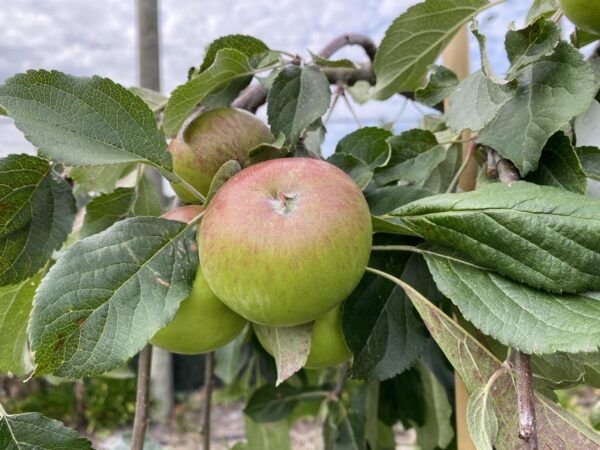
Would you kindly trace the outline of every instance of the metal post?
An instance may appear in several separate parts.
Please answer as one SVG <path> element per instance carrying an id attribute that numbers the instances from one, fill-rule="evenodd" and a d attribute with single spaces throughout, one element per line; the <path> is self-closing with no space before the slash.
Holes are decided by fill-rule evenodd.
<path id="1" fill-rule="evenodd" d="M 158 13 L 158 0 L 137 0 L 138 14 L 138 32 L 139 82 L 141 87 L 160 91 L 160 65 L 159 42 Z M 158 403 L 152 412 L 153 419 L 163 421 L 168 418 L 173 406 L 173 388 L 172 357 L 170 353 L 154 347 L 152 360 L 151 379 L 151 388 L 152 396 Z M 168 199 L 164 196 L 162 188 L 162 178 L 159 172 L 153 169 L 147 168 L 146 172 L 152 181 L 158 193 L 163 207 L 167 204 Z"/>

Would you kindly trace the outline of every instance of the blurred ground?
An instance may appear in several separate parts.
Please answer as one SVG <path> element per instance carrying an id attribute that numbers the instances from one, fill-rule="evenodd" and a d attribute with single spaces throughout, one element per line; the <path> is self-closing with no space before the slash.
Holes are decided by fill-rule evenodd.
<path id="1" fill-rule="evenodd" d="M 199 431 L 201 420 L 201 394 L 197 393 L 191 396 L 186 406 L 179 405 L 174 413 L 174 418 L 168 426 L 152 426 L 148 435 L 166 450 L 183 450 L 202 449 L 202 444 Z M 242 411 L 244 403 L 239 401 L 214 405 L 212 410 L 211 431 L 211 450 L 230 450 L 237 442 L 245 441 L 244 421 Z M 323 450 L 322 435 L 322 427 L 314 420 L 302 419 L 295 422 L 290 432 L 293 450 Z M 121 435 L 130 430 L 121 430 L 111 436 L 102 438 L 92 437 L 96 450 L 114 450 L 121 440 Z M 412 444 L 415 438 L 414 433 L 397 430 L 396 437 L 396 450 L 410 450 L 418 448 Z"/>

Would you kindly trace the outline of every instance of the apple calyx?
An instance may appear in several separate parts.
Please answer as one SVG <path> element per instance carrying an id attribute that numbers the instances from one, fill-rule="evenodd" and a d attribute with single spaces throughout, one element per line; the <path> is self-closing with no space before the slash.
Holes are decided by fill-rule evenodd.
<path id="1" fill-rule="evenodd" d="M 296 208 L 297 201 L 298 197 L 298 193 L 291 193 L 277 192 L 273 197 L 271 203 L 273 206 L 274 211 L 282 215 L 288 215 L 292 213 Z"/>

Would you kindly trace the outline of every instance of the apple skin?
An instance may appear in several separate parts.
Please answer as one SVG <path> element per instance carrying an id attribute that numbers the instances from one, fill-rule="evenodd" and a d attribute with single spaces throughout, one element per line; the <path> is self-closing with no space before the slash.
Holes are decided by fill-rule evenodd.
<path id="1" fill-rule="evenodd" d="M 579 28 L 583 30 L 596 35 L 600 35 L 600 1 L 596 0 L 559 0 L 560 7 L 564 14 Z"/>
<path id="2" fill-rule="evenodd" d="M 221 166 L 229 160 L 237 160 L 243 168 L 248 161 L 248 152 L 260 143 L 271 143 L 274 139 L 268 127 L 262 121 L 252 114 L 243 110 L 228 107 L 206 111 L 190 122 L 181 135 L 173 139 L 170 143 L 168 149 L 172 155 L 174 172 L 205 196 L 208 192 L 212 179 Z M 172 186 L 179 198 L 188 203 L 193 203 L 199 201 L 179 184 L 173 182 Z"/>
<path id="3" fill-rule="evenodd" d="M 242 330 L 247 322 L 224 305 L 213 293 L 205 279 L 199 266 L 197 271 L 190 296 L 182 301 L 174 318 L 166 327 L 158 331 L 150 341 L 153 345 L 173 353 L 188 354 L 198 354 L 214 350 L 226 344 L 236 337 Z M 162 217 L 172 220 L 176 220 L 188 223 L 204 209 L 199 206 L 191 205 L 171 210 Z"/>
<path id="4" fill-rule="evenodd" d="M 304 158 L 287 158 L 266 161 L 246 168 L 227 181 L 216 194 L 209 206 L 198 230 L 199 250 L 203 273 L 215 294 L 230 308 L 253 323 L 269 326 L 292 326 L 312 321 L 341 303 L 354 289 L 364 273 L 371 249 L 372 231 L 371 216 L 364 196 L 353 180 L 337 167 L 320 160 Z"/>
<path id="5" fill-rule="evenodd" d="M 337 306 L 314 321 L 311 336 L 311 348 L 306 362 L 304 367 L 308 369 L 319 369 L 327 367 L 336 366 L 349 360 L 353 356 L 345 342 L 342 334 L 341 325 L 341 306 Z M 259 332 L 256 332 L 256 336 L 263 347 L 268 353 L 272 354 L 271 348 L 263 338 Z"/>

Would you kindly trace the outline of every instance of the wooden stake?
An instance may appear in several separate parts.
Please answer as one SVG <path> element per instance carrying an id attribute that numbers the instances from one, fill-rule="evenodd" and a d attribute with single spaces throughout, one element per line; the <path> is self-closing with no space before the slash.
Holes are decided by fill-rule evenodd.
<path id="1" fill-rule="evenodd" d="M 142 450 L 144 445 L 145 435 L 148 423 L 148 419 L 150 402 L 150 374 L 152 355 L 152 346 L 148 344 L 139 354 L 138 367 L 136 405 L 133 429 L 131 450 Z"/>
<path id="2" fill-rule="evenodd" d="M 458 33 L 446 48 L 442 56 L 444 66 L 455 72 L 459 80 L 466 78 L 470 74 L 469 59 L 469 54 L 468 31 L 466 25 Z M 470 191 L 475 189 L 477 173 L 477 163 L 473 158 L 466 167 L 459 180 L 458 187 L 463 191 Z M 462 135 L 462 140 L 467 141 L 469 138 L 469 134 L 466 130 Z M 467 155 L 467 145 L 463 143 L 463 160 Z M 446 111 L 449 105 L 447 98 L 443 104 Z"/>
<path id="3" fill-rule="evenodd" d="M 211 401 L 213 384 L 214 368 L 214 352 L 210 352 L 205 354 L 204 394 L 203 407 L 201 430 L 200 431 L 203 441 L 203 450 L 210 450 L 211 436 L 210 431 L 211 411 L 212 403 Z"/>
<path id="4" fill-rule="evenodd" d="M 455 72 L 460 81 L 469 75 L 469 54 L 468 33 L 466 25 L 458 33 L 446 48 L 443 54 L 443 65 Z M 477 450 L 472 442 L 467 428 L 466 413 L 467 405 L 469 394 L 463 382 L 457 374 L 455 374 L 455 402 L 457 422 L 456 426 L 457 430 L 457 446 L 458 450 Z M 475 189 L 476 178 L 477 174 L 477 164 L 473 158 L 466 166 L 460 177 L 458 185 L 462 191 L 470 191 Z M 467 157 L 467 145 L 463 145 L 463 159 Z M 469 137 L 469 132 L 464 132 L 462 138 L 465 142 Z M 445 110 L 447 110 L 449 105 L 447 99 L 444 104 Z"/>

